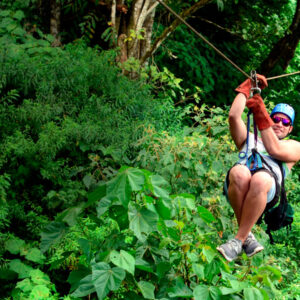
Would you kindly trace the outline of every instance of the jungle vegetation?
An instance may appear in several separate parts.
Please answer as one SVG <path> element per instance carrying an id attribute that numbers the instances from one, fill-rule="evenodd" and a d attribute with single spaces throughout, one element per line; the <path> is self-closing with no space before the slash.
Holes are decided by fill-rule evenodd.
<path id="1" fill-rule="evenodd" d="M 227 170 L 237 161 L 237 151 L 230 137 L 227 118 L 230 105 L 235 95 L 234 89 L 246 78 L 154 0 L 3 0 L 0 4 L 0 293 L 0 299 L 65 299 L 175 299 L 215 300 L 220 299 L 300 299 L 299 252 L 300 208 L 299 164 L 295 166 L 286 183 L 288 200 L 295 209 L 294 222 L 289 232 L 284 228 L 274 233 L 275 244 L 270 245 L 265 223 L 255 226 L 255 234 L 266 250 L 249 259 L 244 253 L 237 261 L 228 263 L 216 252 L 216 246 L 233 235 L 237 225 L 233 212 L 223 194 L 222 188 Z M 263 1 L 217 0 L 167 0 L 167 4 L 248 74 L 252 69 L 269 77 L 300 71 L 300 0 Z M 270 81 L 262 95 L 268 109 L 281 102 L 289 102 L 300 115 L 300 75 L 295 75 Z M 298 120 L 290 137 L 300 141 Z"/>

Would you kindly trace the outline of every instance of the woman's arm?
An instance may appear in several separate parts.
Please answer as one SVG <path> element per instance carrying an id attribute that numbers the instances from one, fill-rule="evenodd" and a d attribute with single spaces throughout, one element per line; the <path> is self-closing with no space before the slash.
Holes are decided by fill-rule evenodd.
<path id="1" fill-rule="evenodd" d="M 246 101 L 246 97 L 243 93 L 239 93 L 235 98 L 230 109 L 229 114 L 229 122 L 230 132 L 233 140 L 238 149 L 241 149 L 246 139 L 247 135 L 247 129 L 243 120 L 242 119 L 242 114 L 245 108 Z"/>

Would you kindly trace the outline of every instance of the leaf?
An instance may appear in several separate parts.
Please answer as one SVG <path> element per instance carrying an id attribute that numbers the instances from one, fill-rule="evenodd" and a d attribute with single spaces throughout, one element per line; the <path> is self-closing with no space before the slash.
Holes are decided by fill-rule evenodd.
<path id="1" fill-rule="evenodd" d="M 110 259 L 112 263 L 113 263 L 117 266 L 124 269 L 133 275 L 134 275 L 135 265 L 135 258 L 127 252 L 123 250 L 120 251 L 120 253 L 114 250 L 110 252 Z"/>
<path id="2" fill-rule="evenodd" d="M 170 270 L 172 266 L 169 262 L 163 261 L 159 263 L 158 263 L 156 267 L 156 272 L 158 276 L 159 279 L 163 278 L 165 274 L 166 273 Z"/>
<path id="3" fill-rule="evenodd" d="M 73 207 L 71 207 L 62 212 L 56 220 L 56 221 L 60 222 L 64 222 L 68 224 L 69 226 L 73 226 L 77 224 L 77 218 L 83 210 L 84 206 L 84 203 L 82 203 L 77 206 Z"/>
<path id="4" fill-rule="evenodd" d="M 10 239 L 5 242 L 5 249 L 9 251 L 12 254 L 19 254 L 20 252 L 20 248 L 24 246 L 25 245 L 25 241 L 20 239 L 17 239 L 13 238 L 15 239 Z"/>
<path id="5" fill-rule="evenodd" d="M 210 295 L 213 300 L 220 300 L 223 298 L 221 297 L 222 295 L 220 288 L 215 286 L 210 286 L 209 289 Z"/>
<path id="6" fill-rule="evenodd" d="M 90 174 L 86 174 L 83 179 L 83 182 L 87 189 L 88 189 L 92 186 L 91 185 L 96 183 L 95 178 Z"/>
<path id="7" fill-rule="evenodd" d="M 254 287 L 249 287 L 251 288 L 245 288 L 244 291 L 244 299 L 247 300 L 264 300 L 264 298 L 262 294 L 259 289 L 258 289 Z"/>
<path id="8" fill-rule="evenodd" d="M 112 203 L 112 199 L 109 197 L 105 197 L 101 199 L 97 206 L 97 216 L 99 217 L 101 216 L 108 210 Z"/>
<path id="9" fill-rule="evenodd" d="M 206 259 L 208 263 L 212 263 L 211 262 L 216 255 L 216 251 L 215 251 L 209 247 L 207 250 L 207 247 L 203 247 L 202 252 Z"/>
<path id="10" fill-rule="evenodd" d="M 84 279 L 86 277 L 90 275 L 91 276 L 90 272 L 92 271 L 88 268 L 80 264 L 76 267 L 79 269 L 73 271 L 70 273 L 68 278 L 67 281 L 71 286 L 70 292 L 71 292 L 77 289 L 80 285 L 80 281 Z M 80 290 L 84 290 L 83 288 Z M 95 292 L 95 289 L 94 290 Z"/>
<path id="11" fill-rule="evenodd" d="M 128 207 L 128 204 L 131 198 L 131 194 L 132 190 L 127 176 L 124 170 L 123 172 L 118 174 L 117 177 L 116 177 L 107 183 L 107 194 L 108 196 L 117 197 L 121 202 L 124 207 Z"/>
<path id="12" fill-rule="evenodd" d="M 20 21 L 25 17 L 24 12 L 20 10 L 18 10 L 14 13 L 13 18 L 14 18 Z"/>
<path id="13" fill-rule="evenodd" d="M 29 299 L 41 300 L 50 298 L 50 289 L 43 285 L 36 285 L 32 290 L 29 296 Z"/>
<path id="14" fill-rule="evenodd" d="M 88 240 L 81 238 L 78 239 L 78 244 L 79 244 L 82 250 L 82 252 L 86 257 L 87 260 L 90 261 L 91 257 L 90 258 L 91 254 L 91 242 Z"/>
<path id="15" fill-rule="evenodd" d="M 170 292 L 168 293 L 169 297 L 176 298 L 176 297 L 183 298 L 191 298 L 193 297 L 193 293 L 191 289 L 185 285 L 182 279 L 183 278 L 176 278 L 176 284 L 174 287 L 170 288 Z"/>
<path id="16" fill-rule="evenodd" d="M 151 175 L 153 176 L 150 176 L 151 187 L 150 185 L 151 190 L 156 197 L 167 198 L 169 197 L 169 191 L 164 187 L 168 187 L 169 185 L 167 181 L 162 177 L 159 175 Z"/>
<path id="17" fill-rule="evenodd" d="M 40 249 L 34 248 L 30 248 L 28 252 L 25 257 L 26 259 L 36 263 L 43 264 L 46 257 L 42 254 Z"/>
<path id="18" fill-rule="evenodd" d="M 157 201 L 155 206 L 158 213 L 163 220 L 167 220 L 171 219 L 171 205 L 170 201 L 167 200 L 169 199 L 161 199 L 161 198 Z"/>
<path id="19" fill-rule="evenodd" d="M 150 264 L 151 263 L 149 263 L 141 258 L 136 258 L 135 262 L 135 266 L 136 268 L 147 272 L 154 273 L 153 268 Z"/>
<path id="20" fill-rule="evenodd" d="M 128 178 L 129 183 L 131 187 L 132 191 L 139 191 L 141 190 L 143 186 L 145 181 L 145 177 L 143 172 L 141 170 L 133 168 L 130 168 L 125 171 L 125 172 Z"/>
<path id="21" fill-rule="evenodd" d="M 38 269 L 32 269 L 29 274 L 31 278 L 32 282 L 38 285 L 48 285 L 50 283 L 50 279 L 47 274 L 44 273 Z"/>
<path id="22" fill-rule="evenodd" d="M 208 224 L 210 224 L 212 222 L 216 221 L 216 220 L 210 211 L 206 209 L 206 208 L 202 206 L 198 206 L 197 209 L 198 212 L 201 218 Z"/>
<path id="23" fill-rule="evenodd" d="M 145 240 L 146 236 L 150 233 L 157 230 L 158 214 L 145 208 L 144 207 L 138 210 L 132 205 L 130 205 L 129 208 L 128 212 L 129 220 L 129 228 L 133 231 L 137 238 L 141 240 L 141 241 Z"/>
<path id="24" fill-rule="evenodd" d="M 106 185 L 104 184 L 99 186 L 90 192 L 88 194 L 88 201 L 84 208 L 86 208 L 103 198 L 106 194 Z"/>
<path id="25" fill-rule="evenodd" d="M 27 264 L 22 263 L 21 260 L 17 259 L 13 259 L 15 260 L 10 261 L 9 265 L 9 269 L 12 271 L 16 272 L 18 274 L 18 278 L 22 278 L 20 279 L 26 278 L 30 276 L 30 272 L 32 269 L 31 267 L 26 265 Z"/>
<path id="26" fill-rule="evenodd" d="M 92 266 L 92 279 L 94 283 L 98 297 L 100 300 L 104 299 L 108 292 L 112 290 L 112 291 L 117 290 L 120 286 L 126 274 L 124 270 L 118 267 L 111 268 L 107 263 L 101 262 L 99 263 L 93 263 Z"/>
<path id="27" fill-rule="evenodd" d="M 16 285 L 16 289 L 17 288 L 21 290 L 25 293 L 30 292 L 32 290 L 33 286 L 29 278 L 27 278 L 23 280 L 18 282 Z"/>
<path id="28" fill-rule="evenodd" d="M 211 300 L 210 294 L 209 291 L 209 287 L 204 285 L 199 285 L 194 289 L 193 294 L 195 298 L 195 300 Z"/>
<path id="29" fill-rule="evenodd" d="M 92 278 L 92 274 L 90 274 L 88 275 L 79 281 L 77 289 L 71 294 L 71 296 L 76 298 L 80 297 L 84 297 L 91 294 L 96 291 L 96 289 L 93 283 Z"/>
<path id="30" fill-rule="evenodd" d="M 144 298 L 147 299 L 155 299 L 154 293 L 155 287 L 152 283 L 144 281 L 140 281 L 139 283 L 138 281 L 138 286 L 141 291 Z"/>
<path id="31" fill-rule="evenodd" d="M 219 274 L 220 272 L 220 264 L 219 260 L 214 259 L 211 263 L 206 264 L 204 270 L 205 276 L 207 281 L 210 282 L 213 278 L 214 276 Z"/>
<path id="32" fill-rule="evenodd" d="M 41 234 L 41 244 L 40 246 L 43 253 L 47 251 L 51 246 L 57 242 L 65 235 L 68 230 L 68 229 L 64 223 L 54 221 L 47 225 L 44 229 Z"/>
<path id="33" fill-rule="evenodd" d="M 204 266 L 199 264 L 193 264 L 192 267 L 194 272 L 200 280 L 204 280 L 205 279 L 204 270 Z"/>

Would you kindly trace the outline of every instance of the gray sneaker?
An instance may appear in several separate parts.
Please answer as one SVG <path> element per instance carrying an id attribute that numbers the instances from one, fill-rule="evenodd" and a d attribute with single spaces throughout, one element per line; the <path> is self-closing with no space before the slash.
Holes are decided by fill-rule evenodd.
<path id="1" fill-rule="evenodd" d="M 252 232 L 250 232 L 242 247 L 248 257 L 250 257 L 263 250 L 264 248 L 256 239 Z"/>
<path id="2" fill-rule="evenodd" d="M 232 260 L 236 259 L 238 255 L 242 252 L 242 242 L 238 239 L 232 239 L 221 245 L 216 248 L 224 257 L 227 261 L 231 262 Z"/>

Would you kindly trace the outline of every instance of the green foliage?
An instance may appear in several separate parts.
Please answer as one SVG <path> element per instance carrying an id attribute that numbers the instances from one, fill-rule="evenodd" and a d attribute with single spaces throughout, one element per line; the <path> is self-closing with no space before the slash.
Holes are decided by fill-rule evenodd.
<path id="1" fill-rule="evenodd" d="M 218 255 L 214 245 L 219 240 L 217 219 L 210 210 L 198 204 L 196 198 L 189 194 L 177 194 L 171 195 L 169 188 L 163 178 L 146 170 L 127 167 L 122 167 L 116 177 L 107 182 L 106 195 L 99 196 L 99 205 L 105 203 L 106 210 L 101 216 L 97 222 L 108 229 L 102 236 L 103 241 L 100 245 L 88 246 L 93 244 L 95 240 L 89 238 L 83 243 L 78 241 L 82 248 L 81 256 L 85 257 L 84 265 L 78 265 L 75 271 L 70 274 L 69 281 L 72 285 L 71 290 L 73 296 L 83 297 L 97 292 L 98 299 L 105 299 L 105 296 L 114 297 L 116 290 L 121 289 L 123 295 L 141 295 L 146 299 L 158 299 L 178 297 L 201 299 L 218 299 L 223 296 L 236 295 L 243 296 L 247 299 L 270 299 L 281 295 L 276 288 L 281 277 L 281 272 L 269 262 L 265 265 L 260 254 L 251 261 L 244 256 L 236 266 L 232 263 L 228 264 Z M 128 193 L 129 197 L 128 202 L 122 202 L 120 196 Z M 116 225 L 115 229 L 108 225 L 109 219 L 113 219 Z M 116 208 L 120 209 L 124 207 L 122 215 L 116 215 Z M 61 237 L 61 242 L 69 239 L 68 235 Z M 73 216 L 74 220 L 80 221 L 80 216 Z M 71 227 L 72 232 L 77 228 Z M 42 234 L 42 243 L 45 238 Z M 86 228 L 82 232 L 86 234 Z M 56 237 L 52 238 L 57 242 Z M 139 278 L 138 283 L 135 278 Z"/>

